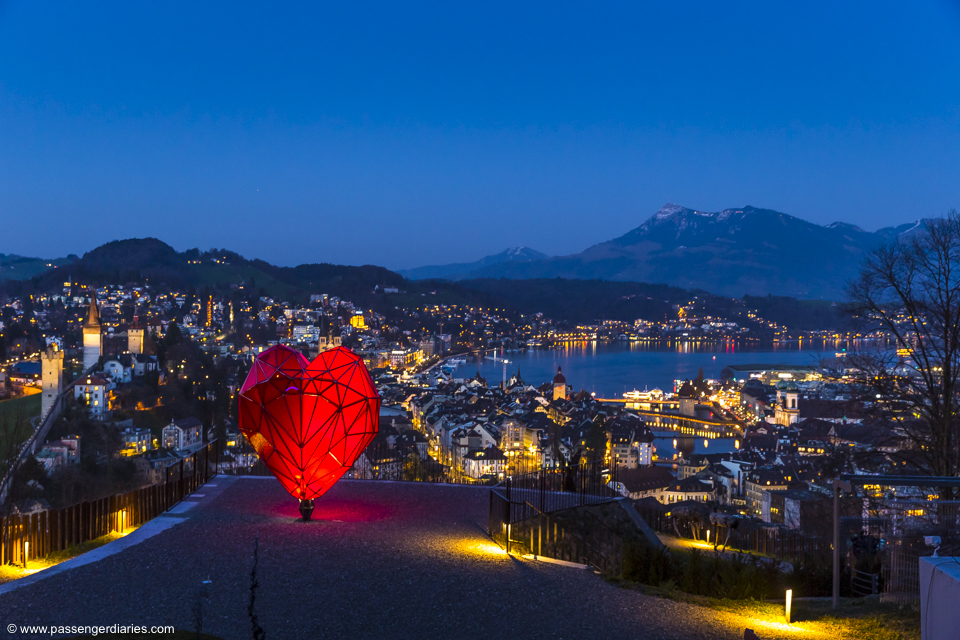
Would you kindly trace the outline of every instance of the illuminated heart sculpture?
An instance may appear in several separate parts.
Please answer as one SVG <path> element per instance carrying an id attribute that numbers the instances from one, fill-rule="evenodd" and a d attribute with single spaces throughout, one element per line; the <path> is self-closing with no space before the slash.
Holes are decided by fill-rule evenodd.
<path id="1" fill-rule="evenodd" d="M 277 345 L 259 354 L 240 391 L 239 408 L 239 428 L 273 474 L 290 493 L 301 501 L 301 511 L 305 520 L 309 520 L 314 498 L 322 496 L 353 464 L 378 432 L 380 398 L 363 361 L 349 349 L 339 347 L 322 353 L 312 362 L 289 347 Z"/>

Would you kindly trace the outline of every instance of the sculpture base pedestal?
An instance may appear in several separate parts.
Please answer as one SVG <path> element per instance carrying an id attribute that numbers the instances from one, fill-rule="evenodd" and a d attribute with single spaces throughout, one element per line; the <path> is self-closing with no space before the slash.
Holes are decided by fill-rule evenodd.
<path id="1" fill-rule="evenodd" d="M 302 520 L 305 522 L 310 521 L 312 514 L 314 510 L 314 502 L 312 499 L 306 500 L 301 499 L 300 502 L 299 509 L 302 516 Z"/>

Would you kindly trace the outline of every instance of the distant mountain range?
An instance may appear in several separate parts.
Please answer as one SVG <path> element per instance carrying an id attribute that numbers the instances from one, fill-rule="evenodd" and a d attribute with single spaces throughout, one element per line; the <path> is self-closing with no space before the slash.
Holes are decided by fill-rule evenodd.
<path id="1" fill-rule="evenodd" d="M 665 284 L 688 289 L 698 289 L 735 297 L 768 294 L 809 299 L 843 299 L 847 282 L 854 277 L 865 254 L 881 243 L 922 228 L 922 221 L 870 232 L 840 221 L 824 227 L 781 212 L 749 206 L 708 213 L 668 203 L 640 226 L 619 237 L 572 255 L 549 257 L 531 250 L 511 250 L 470 263 L 425 267 L 400 272 L 410 279 L 441 278 L 461 280 L 485 278 L 531 279 L 542 278 L 594 279 Z"/>
<path id="2" fill-rule="evenodd" d="M 352 299 L 362 304 L 374 298 L 373 292 L 376 288 L 404 286 L 407 282 L 400 275 L 379 266 L 349 266 L 324 263 L 300 265 L 296 267 L 279 267 L 258 259 L 248 259 L 227 249 L 213 249 L 202 252 L 196 249 L 180 252 L 156 238 L 113 240 L 82 255 L 49 262 L 40 272 L 26 277 L 13 277 L 0 281 L 0 294 L 22 295 L 57 290 L 68 280 L 91 285 L 149 283 L 177 290 L 203 290 L 227 292 L 241 285 L 247 290 L 282 299 L 300 299 L 313 293 L 327 293 Z M 22 259 L 36 263 L 38 259 Z"/>
<path id="3" fill-rule="evenodd" d="M 458 263 L 436 266 L 427 266 L 406 270 L 397 271 L 406 278 L 415 280 L 430 279 L 463 279 L 471 274 L 484 268 L 509 262 L 532 262 L 549 258 L 548 255 L 526 247 L 509 248 L 498 254 L 487 256 L 477 261 L 468 263 Z"/>
<path id="4" fill-rule="evenodd" d="M 839 305 L 821 300 L 798 300 L 784 296 L 732 298 L 674 286 L 625 281 L 556 278 L 532 279 L 410 280 L 380 266 L 346 266 L 325 263 L 280 267 L 224 249 L 177 251 L 157 238 L 114 240 L 78 257 L 73 255 L 55 261 L 0 255 L 0 265 L 28 265 L 39 272 L 25 278 L 23 272 L 0 282 L 0 301 L 6 296 L 23 296 L 60 291 L 65 281 L 97 286 L 108 284 L 136 285 L 148 283 L 164 290 L 180 291 L 189 295 L 266 296 L 294 303 L 306 303 L 311 294 L 328 293 L 354 302 L 360 308 L 377 310 L 398 323 L 407 322 L 399 309 L 441 304 L 502 308 L 530 314 L 543 312 L 548 318 L 571 323 L 589 323 L 606 319 L 632 322 L 639 318 L 654 321 L 675 317 L 678 308 L 697 298 L 698 311 L 704 315 L 728 318 L 752 327 L 751 313 L 794 329 L 842 329 L 847 323 Z M 500 253 L 501 262 L 488 266 L 538 264 L 553 260 L 526 248 Z M 761 337 L 763 328 L 755 325 L 750 336 Z"/>

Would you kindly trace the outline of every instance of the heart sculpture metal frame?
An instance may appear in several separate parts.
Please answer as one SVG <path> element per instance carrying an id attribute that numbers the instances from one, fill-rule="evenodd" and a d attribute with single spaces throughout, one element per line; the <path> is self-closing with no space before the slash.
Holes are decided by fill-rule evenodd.
<path id="1" fill-rule="evenodd" d="M 301 353 L 283 345 L 276 345 L 259 354 L 240 390 L 239 407 L 239 428 L 266 465 L 291 495 L 299 499 L 303 520 L 309 520 L 313 509 L 313 500 L 321 496 L 335 484 L 353 464 L 378 432 L 380 397 L 363 361 L 349 349 L 340 347 L 324 352 L 310 363 Z"/>

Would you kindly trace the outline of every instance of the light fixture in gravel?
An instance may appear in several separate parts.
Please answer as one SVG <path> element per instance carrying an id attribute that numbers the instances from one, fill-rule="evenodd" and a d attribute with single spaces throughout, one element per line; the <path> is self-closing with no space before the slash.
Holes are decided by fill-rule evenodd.
<path id="1" fill-rule="evenodd" d="M 332 487 L 350 468 L 378 432 L 380 397 L 362 360 L 348 348 L 340 347 L 321 353 L 312 363 L 298 352 L 283 345 L 276 345 L 258 355 L 240 391 L 239 406 L 240 429 L 266 465 L 291 495 L 300 500 L 300 510 L 304 521 L 310 520 L 314 507 L 313 501 Z"/>

